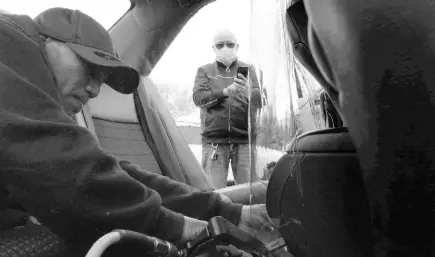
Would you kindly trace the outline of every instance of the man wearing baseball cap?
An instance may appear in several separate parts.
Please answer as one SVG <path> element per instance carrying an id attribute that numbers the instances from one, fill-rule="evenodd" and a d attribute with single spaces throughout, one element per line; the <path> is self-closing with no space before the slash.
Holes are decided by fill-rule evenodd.
<path id="1" fill-rule="evenodd" d="M 72 118 L 73 114 L 80 112 L 89 99 L 97 96 L 103 82 L 122 94 L 132 93 L 137 88 L 140 78 L 137 71 L 119 60 L 109 33 L 95 20 L 79 11 L 60 8 L 53 8 L 43 12 L 33 20 L 28 16 L 0 14 L 0 217 L 6 217 L 10 224 L 0 221 L 0 229 L 7 229 L 19 225 L 20 218 L 8 217 L 8 213 L 24 212 L 34 216 L 44 225 L 65 239 L 86 248 L 100 236 L 116 228 L 133 230 L 171 241 L 185 242 L 195 237 L 207 224 L 204 220 L 220 215 L 237 224 L 259 228 L 261 223 L 269 221 L 263 205 L 249 207 L 225 201 L 217 193 L 203 193 L 189 186 L 146 171 L 127 161 L 119 161 L 101 149 L 88 130 L 77 125 Z"/>

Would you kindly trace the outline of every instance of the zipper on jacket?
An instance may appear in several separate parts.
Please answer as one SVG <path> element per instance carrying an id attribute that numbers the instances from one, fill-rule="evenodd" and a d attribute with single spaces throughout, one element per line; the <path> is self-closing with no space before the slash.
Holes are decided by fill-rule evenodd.
<path id="1" fill-rule="evenodd" d="M 231 105 L 229 105 L 228 112 L 229 110 L 228 126 L 228 133 L 229 131 L 228 138 L 228 143 L 231 144 Z M 226 72 L 229 74 L 231 72 L 230 67 L 231 69 L 231 65 L 227 67 L 226 68 Z M 237 73 L 236 76 L 237 78 Z"/>
<path id="2" fill-rule="evenodd" d="M 228 143 L 231 143 L 231 104 L 228 109 L 229 114 L 228 123 L 228 133 L 229 131 L 228 139 Z"/>

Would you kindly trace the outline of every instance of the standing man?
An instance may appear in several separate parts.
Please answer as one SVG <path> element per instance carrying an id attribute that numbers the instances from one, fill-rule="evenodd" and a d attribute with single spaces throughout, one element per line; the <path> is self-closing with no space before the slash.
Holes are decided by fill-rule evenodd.
<path id="1" fill-rule="evenodd" d="M 216 60 L 199 68 L 196 74 L 193 91 L 193 100 L 196 106 L 201 107 L 202 147 L 202 164 L 204 169 L 210 176 L 216 188 L 222 188 L 226 186 L 230 160 L 234 176 L 237 184 L 250 182 L 250 169 L 254 154 L 250 157 L 248 118 L 250 113 L 252 120 L 255 116 L 256 111 L 261 105 L 261 95 L 258 81 L 253 67 L 239 60 L 237 54 L 239 46 L 235 35 L 230 30 L 224 29 L 216 32 L 213 38 L 212 47 L 216 55 Z M 237 72 L 238 67 L 249 67 L 248 78 Z M 255 149 L 255 144 L 251 147 Z"/>

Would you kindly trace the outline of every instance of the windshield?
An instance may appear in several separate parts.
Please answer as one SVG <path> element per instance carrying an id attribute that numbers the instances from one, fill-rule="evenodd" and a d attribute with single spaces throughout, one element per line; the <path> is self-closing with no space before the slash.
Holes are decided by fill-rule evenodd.
<path id="1" fill-rule="evenodd" d="M 191 18 L 157 64 L 150 75 L 160 93 L 167 102 L 169 110 L 199 162 L 205 166 L 204 143 L 201 136 L 204 131 L 206 111 L 198 107 L 192 98 L 193 89 L 198 68 L 205 64 L 212 62 L 215 58 L 210 42 L 214 32 L 221 28 L 229 28 L 237 37 L 238 45 L 238 59 L 251 65 L 255 74 L 251 79 L 257 81 L 260 88 L 262 107 L 250 106 L 249 129 L 251 182 L 263 182 L 268 180 L 275 163 L 285 152 L 296 135 L 312 130 L 324 128 L 318 101 L 320 86 L 293 56 L 286 25 L 286 12 L 290 1 L 236 0 L 220 0 L 207 5 Z M 235 182 L 234 160 L 228 167 L 228 186 Z M 221 19 L 226 16 L 240 18 L 236 23 L 231 19 Z M 172 76 L 167 76 L 169 70 Z M 253 85 L 256 81 L 250 81 Z"/>
<path id="2" fill-rule="evenodd" d="M 30 0 L 13 1 L 3 0 L 1 4 L 0 10 L 15 14 L 22 14 L 27 15 L 33 18 L 46 9 L 57 7 L 61 7 L 79 10 L 92 17 L 100 23 L 107 29 L 109 29 L 120 18 L 127 12 L 131 4 L 129 0 L 112 1 L 108 5 L 108 1 L 102 0 L 73 0 L 75 1 L 67 0 L 42 0 L 38 1 Z"/>
<path id="3" fill-rule="evenodd" d="M 241 197 L 251 204 L 264 203 L 264 195 L 258 192 L 267 187 L 271 175 L 278 160 L 286 154 L 295 138 L 302 133 L 327 127 L 322 118 L 319 98 L 321 86 L 294 57 L 289 38 L 286 11 L 291 1 L 237 0 L 219 0 L 204 7 L 190 19 L 157 64 L 150 75 L 177 125 L 195 156 L 220 192 L 225 192 L 232 187 L 242 187 L 249 183 L 249 189 L 243 192 L 247 195 Z M 251 65 L 248 87 L 251 101 L 244 101 L 238 96 L 232 96 L 216 105 L 202 105 L 195 95 L 196 89 L 206 91 L 205 87 L 215 92 L 232 83 L 218 80 L 233 80 L 236 74 L 225 71 L 215 75 L 216 68 L 206 69 L 218 59 L 211 43 L 214 32 L 222 28 L 228 28 L 236 35 L 238 46 L 237 53 L 238 61 Z M 237 22 L 223 17 L 238 17 Z M 241 121 L 247 121 L 247 129 Z M 267 242 L 272 238 L 261 238 Z M 241 175 L 242 170 L 248 174 Z M 274 224 L 278 227 L 284 224 Z"/>

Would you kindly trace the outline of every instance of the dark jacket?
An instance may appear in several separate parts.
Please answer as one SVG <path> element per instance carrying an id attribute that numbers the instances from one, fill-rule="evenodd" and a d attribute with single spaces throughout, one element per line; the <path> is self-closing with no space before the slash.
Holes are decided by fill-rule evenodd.
<path id="1" fill-rule="evenodd" d="M 251 114 L 251 118 L 255 117 L 255 112 L 261 105 L 261 95 L 259 87 L 258 79 L 252 66 L 237 60 L 228 68 L 220 62 L 214 62 L 203 66 L 198 69 L 195 79 L 193 91 L 193 100 L 196 106 L 201 107 L 201 124 L 203 131 L 203 143 L 239 143 L 243 144 L 248 143 L 248 115 Z M 227 87 L 233 83 L 236 76 L 237 70 L 241 66 L 249 66 L 249 75 L 251 83 L 251 110 L 249 111 L 249 101 L 245 96 L 228 97 L 223 94 L 223 89 Z"/>
<path id="2" fill-rule="evenodd" d="M 218 194 L 212 192 L 204 193 L 189 186 L 146 171 L 126 161 L 119 161 L 99 147 L 97 142 L 88 130 L 79 126 L 63 111 L 52 73 L 47 63 L 44 50 L 44 45 L 34 24 L 30 17 L 2 14 L 0 18 L 0 215 L 3 219 L 0 224 L 13 220 L 7 214 L 19 210 L 30 213 L 60 236 L 87 245 L 105 233 L 117 228 L 134 230 L 168 240 L 175 240 L 180 237 L 184 223 L 182 214 L 201 219 L 208 219 L 216 215 L 222 215 L 234 222 L 238 222 L 242 205 L 224 203 Z"/>

